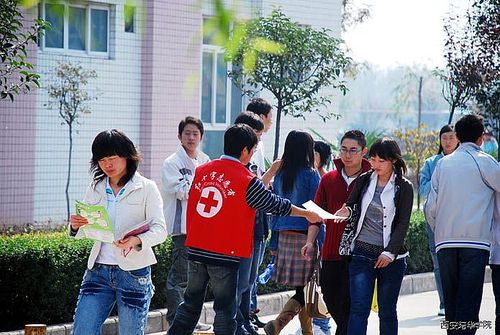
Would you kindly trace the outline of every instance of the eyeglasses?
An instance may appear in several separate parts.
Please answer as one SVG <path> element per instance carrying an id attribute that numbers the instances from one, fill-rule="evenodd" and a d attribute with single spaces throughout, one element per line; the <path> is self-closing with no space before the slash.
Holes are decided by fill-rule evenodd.
<path id="1" fill-rule="evenodd" d="M 340 153 L 346 155 L 346 154 L 353 155 L 357 154 L 359 152 L 363 150 L 360 148 L 350 148 L 352 149 L 341 148 L 340 151 Z"/>

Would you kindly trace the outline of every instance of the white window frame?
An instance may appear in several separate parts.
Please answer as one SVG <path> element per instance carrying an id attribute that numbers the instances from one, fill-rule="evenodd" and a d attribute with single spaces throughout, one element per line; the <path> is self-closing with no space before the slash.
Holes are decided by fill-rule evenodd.
<path id="1" fill-rule="evenodd" d="M 110 37 L 110 6 L 78 3 L 69 3 L 66 1 L 62 2 L 44 1 L 41 4 L 41 16 L 44 20 L 46 17 L 46 4 L 64 5 L 63 30 L 63 47 L 61 48 L 45 47 L 45 35 L 42 35 L 40 48 L 44 51 L 48 51 L 56 53 L 61 53 L 73 55 L 86 55 L 100 57 L 109 57 Z M 85 35 L 86 33 L 85 50 L 77 50 L 69 48 L 69 27 L 68 23 L 69 17 L 69 7 L 85 8 L 86 12 Z M 107 52 L 91 51 L 91 9 L 107 10 L 107 39 L 106 44 L 107 48 Z"/>
<path id="2" fill-rule="evenodd" d="M 226 122 L 222 123 L 216 121 L 216 97 L 217 89 L 216 85 L 217 81 L 217 60 L 219 56 L 224 57 L 224 49 L 220 46 L 209 44 L 204 44 L 202 38 L 201 62 L 200 79 L 201 77 L 199 94 L 200 100 L 200 119 L 202 115 L 203 101 L 202 102 L 203 85 L 203 53 L 212 53 L 214 56 L 212 60 L 212 78 L 211 118 L 210 124 L 204 121 L 205 130 L 220 130 L 224 131 L 231 122 L 231 97 L 232 99 L 231 91 L 232 83 L 230 78 L 227 74 L 232 70 L 232 63 L 228 62 L 226 63 L 227 67 L 226 78 L 226 112 L 225 116 Z"/>

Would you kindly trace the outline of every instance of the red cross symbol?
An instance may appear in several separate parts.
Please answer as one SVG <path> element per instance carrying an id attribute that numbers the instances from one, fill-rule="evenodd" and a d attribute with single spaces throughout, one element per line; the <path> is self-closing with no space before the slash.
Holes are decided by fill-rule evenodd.
<path id="1" fill-rule="evenodd" d="M 212 207 L 217 207 L 217 206 L 219 202 L 216 200 L 215 199 L 215 192 L 211 191 L 209 191 L 208 197 L 201 197 L 199 201 L 204 207 L 203 211 L 206 213 L 210 213 Z"/>

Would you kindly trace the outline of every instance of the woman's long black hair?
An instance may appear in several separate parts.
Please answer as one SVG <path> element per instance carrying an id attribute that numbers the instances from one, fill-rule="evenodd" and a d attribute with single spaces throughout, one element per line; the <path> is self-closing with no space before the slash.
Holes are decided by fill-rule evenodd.
<path id="1" fill-rule="evenodd" d="M 115 129 L 112 129 L 103 131 L 96 136 L 92 144 L 92 158 L 90 162 L 90 173 L 92 174 L 94 186 L 104 179 L 106 176 L 103 170 L 99 166 L 98 161 L 105 157 L 116 156 L 126 158 L 127 162 L 126 169 L 126 174 L 119 180 L 118 185 L 123 186 L 130 180 L 137 170 L 140 160 L 140 154 L 133 143 L 122 131 Z"/>
<path id="2" fill-rule="evenodd" d="M 284 193 L 287 193 L 293 190 L 294 182 L 298 171 L 303 168 L 314 168 L 314 141 L 311 135 L 306 132 L 293 130 L 288 135 L 285 142 L 284 152 L 281 159 L 281 165 L 277 173 L 282 173 L 282 188 Z"/>
<path id="3" fill-rule="evenodd" d="M 451 125 L 446 125 L 442 127 L 439 133 L 439 147 L 438 154 L 441 154 L 443 151 L 444 150 L 441 143 L 441 136 L 445 133 L 450 132 L 454 132 L 454 127 Z M 460 144 L 457 144 L 457 148 L 459 145 Z"/>
<path id="4" fill-rule="evenodd" d="M 393 163 L 394 169 L 396 176 L 396 180 L 401 179 L 407 171 L 406 165 L 402 157 L 401 149 L 395 140 L 387 137 L 382 137 L 384 138 L 379 138 L 374 142 L 370 148 L 368 153 L 369 157 L 377 156 L 382 159 L 390 161 L 394 161 Z"/>

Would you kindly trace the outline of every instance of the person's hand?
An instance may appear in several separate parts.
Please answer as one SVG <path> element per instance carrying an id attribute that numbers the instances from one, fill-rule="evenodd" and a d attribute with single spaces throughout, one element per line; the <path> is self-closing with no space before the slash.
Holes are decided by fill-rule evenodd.
<path id="1" fill-rule="evenodd" d="M 277 250 L 270 250 L 270 255 L 273 256 L 277 256 L 278 252 Z"/>
<path id="2" fill-rule="evenodd" d="M 311 260 L 314 252 L 314 248 L 313 243 L 309 242 L 302 247 L 301 252 L 302 257 L 309 261 Z"/>
<path id="3" fill-rule="evenodd" d="M 71 215 L 70 218 L 70 223 L 71 227 L 74 231 L 78 230 L 81 226 L 88 224 L 88 219 L 79 215 Z"/>
<path id="4" fill-rule="evenodd" d="M 392 261 L 388 256 L 384 255 L 381 254 L 378 258 L 375 264 L 374 268 L 383 268 L 388 266 Z"/>
<path id="5" fill-rule="evenodd" d="M 131 248 L 135 248 L 135 246 L 140 244 L 143 242 L 136 236 L 129 236 L 129 237 L 114 242 L 114 245 L 121 249 L 126 250 L 130 249 Z"/>
<path id="6" fill-rule="evenodd" d="M 340 209 L 336 211 L 337 212 L 333 215 L 338 216 L 348 218 L 350 214 L 350 212 L 348 208 L 347 209 L 345 202 Z M 336 219 L 333 221 L 337 223 L 346 220 L 344 219 Z"/>
<path id="7" fill-rule="evenodd" d="M 312 211 L 308 210 L 306 211 L 306 215 L 305 217 L 309 222 L 314 223 L 320 222 L 324 222 L 324 219 L 318 214 Z"/>

